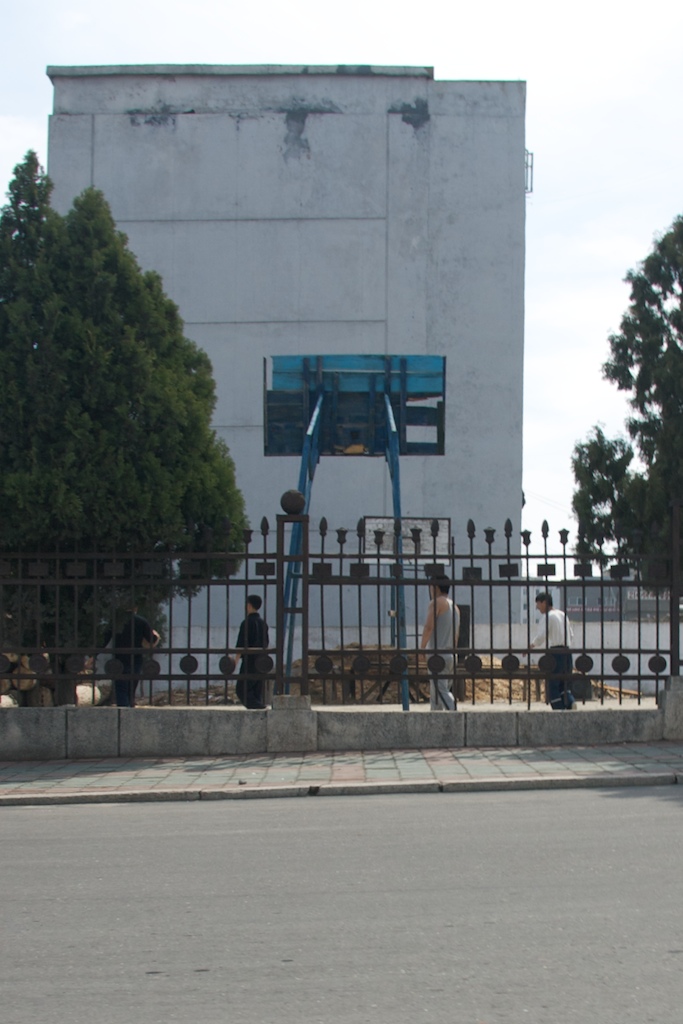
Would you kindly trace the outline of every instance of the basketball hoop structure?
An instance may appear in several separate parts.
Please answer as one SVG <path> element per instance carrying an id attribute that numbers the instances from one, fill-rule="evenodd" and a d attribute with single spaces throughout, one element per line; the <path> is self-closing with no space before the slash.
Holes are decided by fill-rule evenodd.
<path id="1" fill-rule="evenodd" d="M 309 512 L 313 480 L 320 457 L 384 457 L 391 477 L 394 519 L 401 520 L 400 456 L 444 455 L 445 357 L 435 356 L 329 355 L 323 356 L 272 356 L 272 384 L 267 388 L 267 363 L 264 359 L 264 447 L 266 456 L 301 456 L 298 489 L 305 497 L 304 515 Z M 295 608 L 301 564 L 294 559 L 301 553 L 301 525 L 294 523 L 285 589 L 285 607 Z M 398 646 L 406 646 L 404 587 L 398 583 L 395 589 Z M 288 635 L 286 676 L 290 676 L 294 634 L 294 616 L 289 612 L 284 623 Z M 402 686 L 404 710 L 408 710 L 407 678 Z M 402 555 L 400 536 L 397 557 Z"/>

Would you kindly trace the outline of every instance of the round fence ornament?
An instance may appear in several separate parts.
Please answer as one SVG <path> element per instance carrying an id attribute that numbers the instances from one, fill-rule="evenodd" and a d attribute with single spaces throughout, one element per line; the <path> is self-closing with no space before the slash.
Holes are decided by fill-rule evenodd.
<path id="1" fill-rule="evenodd" d="M 272 657 L 267 654 L 261 654 L 255 657 L 254 665 L 256 670 L 259 674 L 267 674 L 272 671 L 274 664 Z"/>
<path id="2" fill-rule="evenodd" d="M 326 655 L 320 655 L 315 661 L 315 671 L 322 675 L 327 675 L 332 671 L 333 667 L 332 660 Z"/>
<path id="3" fill-rule="evenodd" d="M 438 654 L 432 654 L 427 661 L 427 666 L 431 675 L 435 676 L 440 674 L 444 669 L 446 664 L 444 658 Z"/>
<path id="4" fill-rule="evenodd" d="M 648 666 L 651 671 L 656 674 L 660 674 L 665 671 L 667 664 L 666 659 L 660 655 L 655 655 L 648 661 Z"/>
<path id="5" fill-rule="evenodd" d="M 360 654 L 353 660 L 352 669 L 355 675 L 360 676 L 369 671 L 370 667 L 370 661 L 368 657 L 362 654 Z"/>
<path id="6" fill-rule="evenodd" d="M 198 660 L 192 655 L 185 655 L 180 661 L 179 666 L 182 672 L 188 675 L 195 673 L 198 667 Z"/>
<path id="7" fill-rule="evenodd" d="M 592 670 L 594 663 L 592 658 L 585 654 L 580 654 L 575 661 L 575 667 L 580 673 L 586 674 Z"/>
<path id="8" fill-rule="evenodd" d="M 29 658 L 28 665 L 31 671 L 37 675 L 47 672 L 49 669 L 49 660 L 45 655 L 39 654 L 34 654 Z"/>
<path id="9" fill-rule="evenodd" d="M 72 674 L 78 674 L 82 672 L 85 664 L 85 660 L 83 655 L 73 654 L 68 656 L 65 662 L 65 667 L 66 671 Z"/>
<path id="10" fill-rule="evenodd" d="M 508 654 L 502 659 L 501 666 L 506 673 L 512 673 L 518 670 L 520 665 L 519 658 L 512 654 Z"/>
<path id="11" fill-rule="evenodd" d="M 116 679 L 124 674 L 124 664 L 117 658 L 111 658 L 106 663 L 104 667 L 104 672 L 106 677 L 112 679 Z"/>
<path id="12" fill-rule="evenodd" d="M 612 662 L 612 667 L 615 673 L 620 676 L 624 675 L 630 667 L 630 661 L 628 657 L 620 654 L 615 657 Z"/>
<path id="13" fill-rule="evenodd" d="M 141 676 L 145 679 L 155 679 L 160 675 L 161 667 L 154 659 L 150 658 L 143 662 L 141 670 Z"/>
<path id="14" fill-rule="evenodd" d="M 219 670 L 224 677 L 228 677 L 234 674 L 236 663 L 235 659 L 229 655 L 224 655 L 219 662 Z"/>
<path id="15" fill-rule="evenodd" d="M 467 672 L 474 673 L 481 671 L 483 663 L 481 658 L 476 655 L 468 655 L 464 663 Z"/>
<path id="16" fill-rule="evenodd" d="M 392 657 L 389 666 L 390 674 L 400 676 L 407 670 L 408 664 L 407 659 L 402 655 L 396 655 Z"/>
<path id="17" fill-rule="evenodd" d="M 555 656 L 549 653 L 545 653 L 539 658 L 538 666 L 541 671 L 547 673 L 553 673 L 556 669 L 557 664 Z"/>

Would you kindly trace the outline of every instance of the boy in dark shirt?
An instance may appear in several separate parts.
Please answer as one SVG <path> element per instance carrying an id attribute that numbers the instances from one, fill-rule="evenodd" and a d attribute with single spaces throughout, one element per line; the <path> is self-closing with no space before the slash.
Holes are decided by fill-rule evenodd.
<path id="1" fill-rule="evenodd" d="M 137 613 L 137 607 L 133 607 L 120 631 L 114 637 L 113 652 L 116 658 L 123 666 L 122 678 L 114 680 L 114 685 L 117 707 L 135 707 L 135 693 L 142 668 L 144 648 L 153 648 L 159 643 L 160 635 L 145 618 Z M 105 646 L 109 643 L 112 633 L 111 628 L 103 641 Z"/>
<path id="2" fill-rule="evenodd" d="M 236 693 L 241 703 L 248 709 L 264 709 L 268 706 L 264 703 L 264 680 L 258 677 L 256 662 L 260 651 L 268 647 L 268 627 L 259 613 L 263 600 L 257 595 L 248 595 L 246 609 L 247 615 L 240 627 L 236 647 L 246 649 L 241 661 L 236 688 Z"/>

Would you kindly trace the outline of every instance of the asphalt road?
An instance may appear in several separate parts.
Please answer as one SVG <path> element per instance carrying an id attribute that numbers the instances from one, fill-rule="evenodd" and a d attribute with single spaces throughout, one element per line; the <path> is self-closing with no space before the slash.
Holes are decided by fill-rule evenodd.
<path id="1" fill-rule="evenodd" d="M 635 789 L 233 801 L 211 803 L 5 808 L 0 810 L 0 862 L 2 866 L 2 928 L 0 940 L 0 1019 L 3 1024 L 362 1024 L 442 1024 L 680 1023 L 683 1013 L 683 875 L 680 864 L 683 829 L 683 790 L 673 786 Z"/>

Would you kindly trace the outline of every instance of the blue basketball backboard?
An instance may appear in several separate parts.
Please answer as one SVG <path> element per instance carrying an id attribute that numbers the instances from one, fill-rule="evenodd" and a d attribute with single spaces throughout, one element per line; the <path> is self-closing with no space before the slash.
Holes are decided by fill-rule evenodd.
<path id="1" fill-rule="evenodd" d="M 264 442 L 266 455 L 301 455 L 310 421 L 321 396 L 318 444 L 319 455 L 354 455 L 385 456 L 389 444 L 385 395 L 389 399 L 396 426 L 400 455 L 439 455 L 444 453 L 445 358 L 436 356 L 326 355 L 322 356 L 272 356 L 271 388 L 265 387 L 265 419 Z"/>

